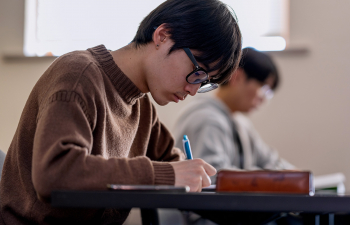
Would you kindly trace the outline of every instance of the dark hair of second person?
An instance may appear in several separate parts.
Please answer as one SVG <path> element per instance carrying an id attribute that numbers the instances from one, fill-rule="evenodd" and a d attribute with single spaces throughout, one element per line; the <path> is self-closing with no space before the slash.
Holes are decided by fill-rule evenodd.
<path id="1" fill-rule="evenodd" d="M 265 83 L 267 79 L 271 76 L 273 77 L 273 83 L 271 87 L 272 90 L 276 90 L 280 82 L 279 73 L 273 61 L 270 56 L 264 53 L 253 48 L 248 47 L 242 50 L 242 56 L 239 65 L 239 67 L 243 69 L 248 79 L 254 79 L 262 83 Z M 226 82 L 220 85 L 224 85 L 228 84 Z"/>

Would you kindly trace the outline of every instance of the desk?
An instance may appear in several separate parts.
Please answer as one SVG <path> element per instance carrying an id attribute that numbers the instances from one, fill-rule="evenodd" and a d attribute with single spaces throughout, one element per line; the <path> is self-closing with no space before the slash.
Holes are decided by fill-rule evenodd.
<path id="1" fill-rule="evenodd" d="M 88 208 L 131 208 L 135 207 L 143 209 L 170 208 L 175 208 L 185 210 L 239 211 L 250 212 L 298 212 L 314 214 L 350 213 L 350 196 L 323 195 L 317 196 L 274 194 L 276 195 L 256 194 L 216 193 L 176 193 L 154 192 L 132 192 L 110 191 L 54 191 L 52 194 L 52 207 L 59 207 Z"/>

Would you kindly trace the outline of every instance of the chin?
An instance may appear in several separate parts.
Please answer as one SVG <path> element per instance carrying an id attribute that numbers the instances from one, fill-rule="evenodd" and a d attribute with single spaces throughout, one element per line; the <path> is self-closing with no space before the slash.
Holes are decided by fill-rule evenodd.
<path id="1" fill-rule="evenodd" d="M 150 92 L 151 95 L 153 99 L 158 105 L 163 106 L 167 105 L 170 101 L 167 99 L 166 99 L 165 95 L 161 94 L 160 92 L 156 92 L 152 94 L 152 92 Z"/>
<path id="2" fill-rule="evenodd" d="M 156 98 L 152 96 L 152 97 L 157 104 L 161 106 L 164 106 L 168 104 L 170 102 L 162 99 L 160 99 Z"/>
<path id="3" fill-rule="evenodd" d="M 163 106 L 167 105 L 169 102 L 160 102 L 162 103 L 157 102 L 158 105 Z"/>

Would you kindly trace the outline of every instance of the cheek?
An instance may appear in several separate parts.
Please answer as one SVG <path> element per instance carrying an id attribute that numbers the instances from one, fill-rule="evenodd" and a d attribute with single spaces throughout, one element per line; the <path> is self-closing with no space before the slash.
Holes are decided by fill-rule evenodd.
<path id="1" fill-rule="evenodd" d="M 156 89 L 157 94 L 162 96 L 165 97 L 169 97 L 170 94 L 173 94 L 177 92 L 182 92 L 187 82 L 186 81 L 184 77 L 180 75 L 180 71 L 175 68 L 169 67 L 165 68 L 163 68 L 156 71 L 155 72 L 155 76 L 153 80 L 153 85 L 154 89 Z"/>
<path id="2" fill-rule="evenodd" d="M 153 80 L 155 85 L 159 85 L 159 88 L 164 95 L 168 92 L 180 92 L 184 91 L 185 87 L 187 84 L 186 79 L 186 75 L 192 71 L 193 67 L 192 63 L 188 58 L 185 52 L 180 51 L 176 51 L 165 57 L 163 55 L 159 57 L 157 61 L 158 65 L 154 69 L 154 75 Z"/>
<path id="3" fill-rule="evenodd" d="M 249 88 L 248 90 L 247 88 L 246 94 L 245 92 L 246 98 L 250 99 L 254 99 L 256 97 L 257 93 L 255 89 L 253 88 Z"/>
<path id="4" fill-rule="evenodd" d="M 258 94 L 258 88 L 251 87 L 246 93 L 246 98 L 245 98 L 247 102 L 247 103 L 251 104 L 255 104 L 259 99 Z"/>
<path id="5" fill-rule="evenodd" d="M 170 90 L 174 90 L 179 91 L 179 87 L 181 89 L 184 89 L 185 85 L 187 84 L 186 79 L 186 73 L 181 66 L 175 65 L 172 62 L 167 68 L 165 73 L 162 74 L 164 82 L 168 87 Z"/>

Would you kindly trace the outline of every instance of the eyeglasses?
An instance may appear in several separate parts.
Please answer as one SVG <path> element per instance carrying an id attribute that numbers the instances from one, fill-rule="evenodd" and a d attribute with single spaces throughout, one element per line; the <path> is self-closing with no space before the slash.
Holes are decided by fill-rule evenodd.
<path id="1" fill-rule="evenodd" d="M 203 93 L 208 92 L 217 88 L 218 88 L 218 84 L 216 83 L 211 83 L 209 77 L 208 73 L 204 69 L 200 67 L 194 57 L 189 48 L 183 48 L 186 53 L 192 62 L 195 66 L 195 68 L 191 73 L 186 76 L 186 81 L 191 84 L 197 84 L 201 83 L 201 85 L 197 93 Z"/>
<path id="2" fill-rule="evenodd" d="M 269 85 L 265 85 L 263 86 L 259 89 L 259 93 L 258 93 L 260 97 L 264 98 L 268 100 L 272 99 L 274 95 L 274 91 L 272 90 L 271 89 Z"/>

